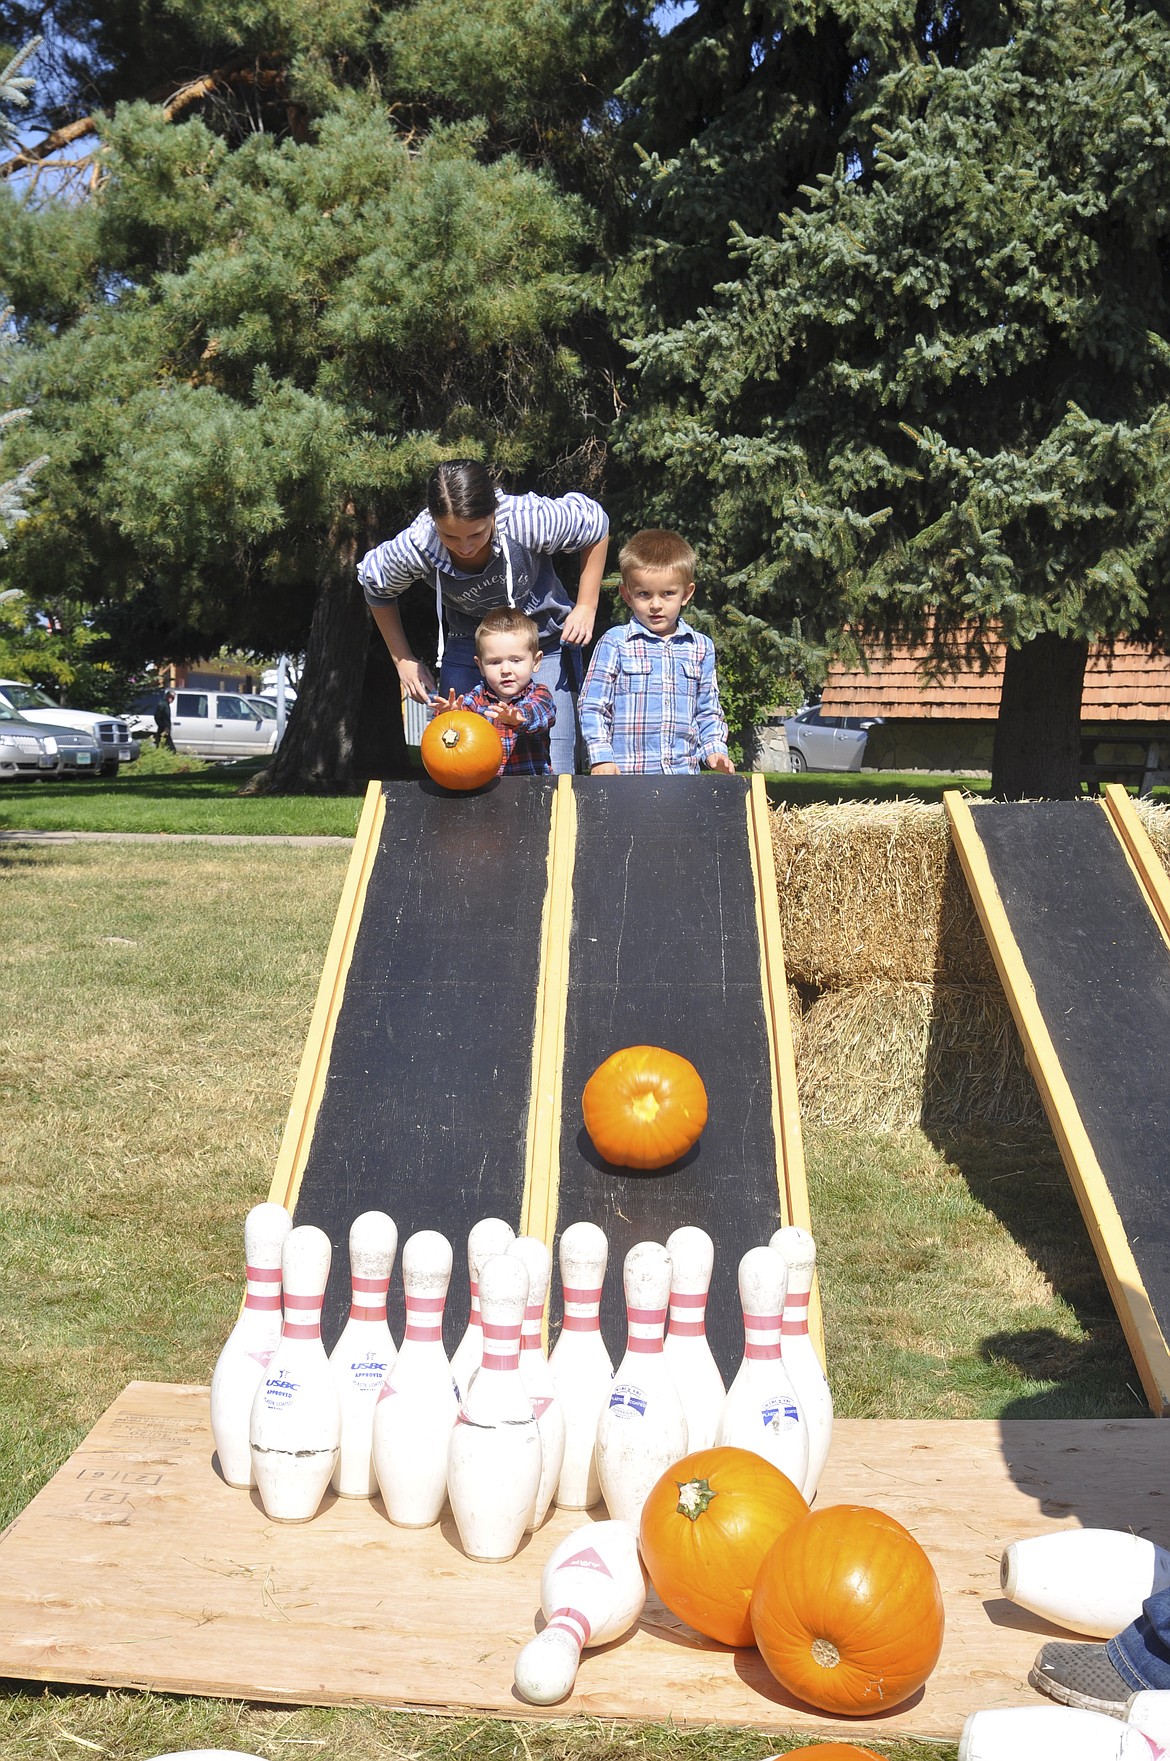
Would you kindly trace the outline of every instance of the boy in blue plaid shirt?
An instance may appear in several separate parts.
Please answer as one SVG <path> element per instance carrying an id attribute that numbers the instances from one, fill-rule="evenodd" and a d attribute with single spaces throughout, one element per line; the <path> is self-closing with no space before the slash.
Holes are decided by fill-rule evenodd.
<path id="1" fill-rule="evenodd" d="M 436 713 L 446 709 L 470 710 L 493 722 L 503 740 L 504 758 L 500 774 L 551 775 L 550 733 L 557 716 L 552 692 L 532 679 L 540 657 L 539 632 L 534 621 L 513 607 L 502 607 L 488 613 L 477 626 L 475 637 L 475 658 L 484 682 L 473 691 L 459 697 L 452 691 L 447 699 L 432 698 Z"/>
<path id="2" fill-rule="evenodd" d="M 628 624 L 610 629 L 597 644 L 578 700 L 579 721 L 593 775 L 634 773 L 685 774 L 698 772 L 703 762 L 713 770 L 735 773 L 727 751 L 727 728 L 718 697 L 713 643 L 682 620 L 681 612 L 694 595 L 695 554 L 691 546 L 675 532 L 652 528 L 638 533 L 620 552 L 621 595 L 633 615 Z"/>

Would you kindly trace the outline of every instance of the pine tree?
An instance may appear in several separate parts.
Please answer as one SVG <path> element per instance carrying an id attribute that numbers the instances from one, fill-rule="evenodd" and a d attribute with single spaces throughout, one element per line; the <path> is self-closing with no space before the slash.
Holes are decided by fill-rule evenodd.
<path id="1" fill-rule="evenodd" d="M 11 109 L 25 109 L 29 103 L 28 94 L 34 83 L 32 77 L 21 73 L 39 46 L 41 39 L 34 37 L 0 69 L 0 148 L 17 137 L 17 126 L 7 113 Z M 0 482 L 0 550 L 7 547 L 6 531 L 25 517 L 25 499 L 34 475 L 46 461 L 40 458 L 23 463 L 16 475 Z M 7 376 L 4 365 L 4 355 L 14 346 L 10 331 L 12 311 L 0 311 L 0 385 L 4 384 Z M 0 412 L 0 433 L 29 414 L 26 408 L 15 408 Z"/>
<path id="2" fill-rule="evenodd" d="M 1129 634 L 1164 641 L 1170 624 L 1170 355 L 1165 281 L 1170 205 L 1170 27 L 1159 12 L 1128 4 L 1030 0 L 1002 22 L 996 9 L 950 6 L 934 20 L 937 54 L 908 34 L 900 62 L 866 84 L 841 137 L 839 157 L 780 210 L 776 225 L 751 237 L 734 227 L 731 274 L 699 315 L 643 334 L 637 348 L 641 395 L 625 432 L 633 467 L 654 485 L 647 504 L 662 520 L 708 509 L 705 541 L 731 580 L 734 602 L 773 630 L 799 615 L 811 629 L 928 636 L 939 659 L 975 660 L 993 632 L 1009 643 L 992 782 L 1005 795 L 1076 793 L 1081 682 L 1089 642 Z"/>

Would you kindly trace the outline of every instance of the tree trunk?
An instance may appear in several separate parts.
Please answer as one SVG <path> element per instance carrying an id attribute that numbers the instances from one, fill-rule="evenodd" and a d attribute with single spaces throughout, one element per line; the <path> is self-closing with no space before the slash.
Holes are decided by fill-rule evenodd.
<path id="1" fill-rule="evenodd" d="M 998 799 L 1071 799 L 1079 795 L 1081 698 L 1088 651 L 1087 641 L 1043 633 L 1017 649 L 1008 649 L 993 749 L 992 794 Z"/>
<path id="2" fill-rule="evenodd" d="M 363 782 L 413 774 L 407 750 L 402 712 L 400 681 L 387 647 L 372 618 L 368 618 L 369 631 L 366 664 L 355 740 L 352 773 L 354 780 Z"/>

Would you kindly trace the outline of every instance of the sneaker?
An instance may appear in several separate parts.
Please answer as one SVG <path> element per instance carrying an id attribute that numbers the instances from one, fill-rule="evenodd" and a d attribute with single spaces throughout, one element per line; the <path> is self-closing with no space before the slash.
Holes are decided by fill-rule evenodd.
<path id="1" fill-rule="evenodd" d="M 1109 1660 L 1106 1644 L 1051 1642 L 1041 1648 L 1029 1673 L 1030 1685 L 1062 1704 L 1124 1718 L 1128 1701 L 1133 1691 Z"/>

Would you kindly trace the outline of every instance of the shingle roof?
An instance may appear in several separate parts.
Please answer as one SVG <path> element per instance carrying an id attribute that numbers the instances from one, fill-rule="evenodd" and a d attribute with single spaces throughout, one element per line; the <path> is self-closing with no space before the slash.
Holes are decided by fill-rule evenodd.
<path id="1" fill-rule="evenodd" d="M 989 644 L 992 665 L 983 674 L 975 664 L 970 669 L 933 680 L 922 678 L 929 650 L 923 645 L 897 645 L 888 656 L 877 646 L 869 654 L 869 671 L 831 664 L 822 696 L 823 711 L 837 715 L 881 716 L 890 719 L 927 720 L 939 719 L 992 720 L 997 716 L 1004 665 L 1002 644 Z M 1082 700 L 1082 719 L 1091 721 L 1170 722 L 1170 657 L 1154 655 L 1135 643 L 1118 642 L 1111 648 L 1091 649 Z"/>

